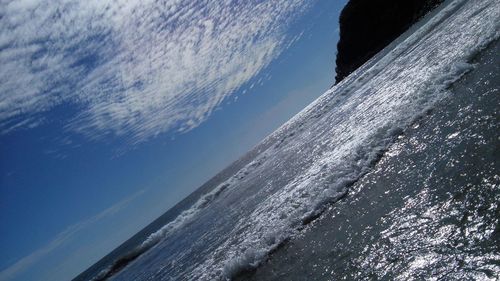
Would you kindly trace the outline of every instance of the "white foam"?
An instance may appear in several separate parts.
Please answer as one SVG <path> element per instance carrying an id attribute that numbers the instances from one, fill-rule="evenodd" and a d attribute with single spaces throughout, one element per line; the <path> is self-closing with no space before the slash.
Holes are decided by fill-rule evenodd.
<path id="1" fill-rule="evenodd" d="M 153 233 L 142 243 L 140 247 L 145 248 L 150 247 L 163 239 L 167 237 L 174 231 L 182 227 L 185 223 L 189 222 L 192 218 L 202 210 L 208 206 L 217 196 L 230 186 L 231 180 L 234 180 L 234 177 L 229 180 L 225 182 L 220 184 L 214 189 L 208 193 L 204 195 L 191 207 L 180 214 L 174 220 L 167 224 L 157 231 Z"/>

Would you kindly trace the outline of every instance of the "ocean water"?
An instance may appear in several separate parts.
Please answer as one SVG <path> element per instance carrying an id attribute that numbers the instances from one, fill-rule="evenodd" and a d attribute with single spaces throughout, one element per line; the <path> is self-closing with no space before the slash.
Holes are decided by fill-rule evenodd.
<path id="1" fill-rule="evenodd" d="M 497 241 L 499 172 L 498 161 L 498 78 L 497 41 L 500 35 L 500 6 L 496 0 L 449 1 L 337 86 L 331 89 L 268 137 L 252 151 L 244 166 L 211 188 L 190 206 L 159 229 L 147 235 L 135 248 L 133 258 L 127 259 L 110 279 L 115 280 L 222 280 L 238 278 L 271 279 L 328 279 L 411 278 L 415 272 L 424 274 L 442 269 L 441 277 L 481 266 L 484 278 L 498 274 L 498 249 L 483 241 Z M 367 221 L 382 222 L 367 229 L 353 222 L 364 216 Z M 428 114 L 434 110 L 449 106 L 450 114 Z M 453 248 L 462 249 L 462 259 L 454 259 Z M 469 244 L 473 240 L 480 244 L 478 250 Z M 471 189 L 476 195 L 467 197 Z M 381 206 L 372 210 L 365 206 Z M 100 272 L 102 278 L 109 268 Z M 456 196 L 466 199 L 453 201 Z M 453 224 L 458 217 L 462 223 Z M 128 248 L 123 255 L 131 255 Z M 456 243 L 447 245 L 453 238 Z"/>
<path id="2" fill-rule="evenodd" d="M 277 250 L 257 270 L 240 275 L 238 280 L 477 280 L 500 280 L 500 73 L 500 43 L 498 39 L 471 61 L 477 66 L 449 88 L 451 95 L 437 103 L 429 112 L 407 128 L 385 152 L 373 169 L 353 185 L 345 197 L 329 207 L 318 219 L 307 226 L 300 234 Z"/>

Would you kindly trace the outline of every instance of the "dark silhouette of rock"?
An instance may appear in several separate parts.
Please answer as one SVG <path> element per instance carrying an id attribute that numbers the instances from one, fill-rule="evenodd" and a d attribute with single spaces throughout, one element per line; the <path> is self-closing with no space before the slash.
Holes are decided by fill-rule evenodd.
<path id="1" fill-rule="evenodd" d="M 445 0 L 350 0 L 344 8 L 341 13 L 339 21 L 340 25 L 340 39 L 337 46 L 338 50 L 336 61 L 336 84 L 359 67 L 389 44 L 423 16 Z"/>

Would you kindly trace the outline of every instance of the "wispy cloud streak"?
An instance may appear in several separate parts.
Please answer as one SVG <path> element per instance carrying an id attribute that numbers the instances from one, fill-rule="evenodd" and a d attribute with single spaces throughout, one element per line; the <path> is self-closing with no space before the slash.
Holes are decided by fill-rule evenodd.
<path id="1" fill-rule="evenodd" d="M 137 1 L 115 0 L 92 0 L 86 1 L 64 0 L 14 0 L 0 3 L 0 101 L 0 131 L 7 132 L 14 128 L 37 124 L 37 117 L 61 105 L 71 105 L 75 112 L 65 125 L 65 129 L 78 132 L 95 139 L 107 136 L 126 136 L 133 144 L 170 130 L 183 131 L 190 130 L 203 122 L 222 101 L 267 66 L 287 45 L 286 29 L 290 22 L 305 11 L 312 1 L 297 0 L 249 1 L 209 1 L 147 0 Z"/>
<path id="2" fill-rule="evenodd" d="M 54 239 L 44 246 L 36 250 L 30 254 L 24 257 L 9 267 L 1 271 L 0 272 L 0 281 L 10 280 L 28 269 L 32 266 L 37 263 L 60 247 L 64 245 L 73 238 L 81 231 L 93 224 L 105 218 L 112 216 L 127 206 L 132 201 L 144 193 L 145 190 L 141 190 L 110 207 L 98 214 L 92 217 L 68 227 L 57 235 Z"/>

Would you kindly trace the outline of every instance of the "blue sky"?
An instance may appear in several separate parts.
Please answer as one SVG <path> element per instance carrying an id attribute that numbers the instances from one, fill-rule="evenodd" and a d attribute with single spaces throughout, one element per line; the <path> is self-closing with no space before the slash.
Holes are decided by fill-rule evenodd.
<path id="1" fill-rule="evenodd" d="M 66 280 L 75 276 L 193 191 L 205 181 L 236 159 L 326 90 L 333 83 L 335 50 L 338 37 L 337 16 L 345 1 L 318 0 L 230 1 L 132 1 L 16 0 L 0 3 L 0 160 L 0 280 Z"/>

